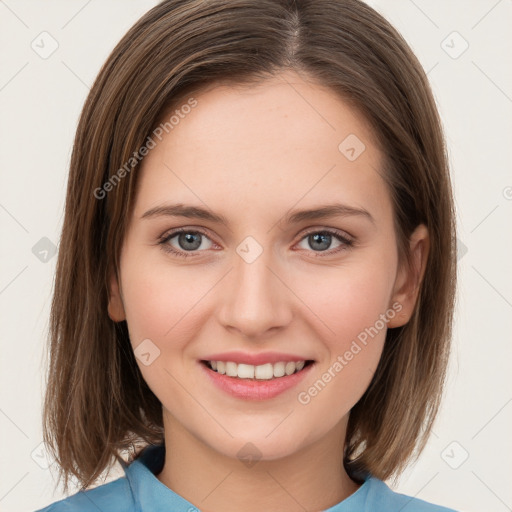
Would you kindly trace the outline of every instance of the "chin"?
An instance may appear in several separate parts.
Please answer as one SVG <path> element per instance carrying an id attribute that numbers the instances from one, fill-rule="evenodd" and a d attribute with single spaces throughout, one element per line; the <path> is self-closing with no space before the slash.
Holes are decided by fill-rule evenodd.
<path id="1" fill-rule="evenodd" d="M 238 459 L 242 462 L 246 461 L 249 468 L 250 466 L 250 461 L 270 461 L 285 458 L 293 455 L 312 442 L 314 442 L 314 439 L 309 439 L 305 432 L 290 432 L 290 428 L 281 428 L 285 425 L 276 428 L 277 422 L 272 425 L 256 426 L 249 430 L 240 431 L 228 429 L 233 436 L 233 438 L 226 434 L 221 437 L 207 439 L 203 438 L 203 442 L 222 455 L 231 458 Z"/>

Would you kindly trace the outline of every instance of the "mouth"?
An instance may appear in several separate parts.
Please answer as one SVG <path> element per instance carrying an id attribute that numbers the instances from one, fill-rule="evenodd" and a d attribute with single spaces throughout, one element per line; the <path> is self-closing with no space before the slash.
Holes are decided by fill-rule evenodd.
<path id="1" fill-rule="evenodd" d="M 271 399 L 292 390 L 297 387 L 299 383 L 305 379 L 315 366 L 315 360 L 308 360 L 265 362 L 255 365 L 225 360 L 209 359 L 199 361 L 205 375 L 209 382 L 223 393 L 240 400 L 261 401 Z"/>
<path id="2" fill-rule="evenodd" d="M 316 363 L 315 359 L 308 359 L 301 354 L 270 351 L 257 353 L 237 350 L 204 355 L 204 359 L 198 360 L 199 367 L 208 382 L 223 393 L 242 400 L 268 400 L 289 391 L 290 392 L 314 370 Z"/>
<path id="3" fill-rule="evenodd" d="M 267 381 L 279 379 L 299 373 L 314 363 L 314 360 L 288 361 L 280 361 L 273 363 L 266 363 L 258 365 L 246 364 L 229 361 L 203 360 L 200 362 L 210 370 L 219 374 L 236 379 L 258 381 Z"/>

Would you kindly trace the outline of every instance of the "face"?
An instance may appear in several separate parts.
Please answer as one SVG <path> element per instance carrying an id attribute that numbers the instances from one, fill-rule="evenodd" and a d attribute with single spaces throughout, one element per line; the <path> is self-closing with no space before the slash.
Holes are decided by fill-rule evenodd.
<path id="1" fill-rule="evenodd" d="M 145 157 L 140 171 L 136 201 L 121 253 L 119 281 L 112 277 L 109 315 L 116 321 L 126 319 L 131 340 L 143 378 L 162 403 L 166 425 L 177 425 L 204 445 L 233 458 L 248 441 L 257 447 L 260 457 L 270 460 L 289 455 L 337 432 L 343 433 L 349 413 L 369 385 L 381 356 L 387 328 L 405 324 L 412 313 L 428 238 L 422 226 L 411 236 L 411 250 L 419 264 L 415 272 L 399 267 L 391 199 L 380 171 L 383 159 L 363 118 L 327 89 L 288 72 L 249 89 L 216 86 L 194 96 L 198 104 L 172 128 Z M 301 213 L 333 206 L 329 214 Z M 189 209 L 180 213 L 176 205 Z"/>

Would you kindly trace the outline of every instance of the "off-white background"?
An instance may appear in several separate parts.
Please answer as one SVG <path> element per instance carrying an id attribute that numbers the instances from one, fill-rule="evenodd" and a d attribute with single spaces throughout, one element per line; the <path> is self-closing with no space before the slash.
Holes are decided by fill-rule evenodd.
<path id="1" fill-rule="evenodd" d="M 450 153 L 458 214 L 460 279 L 453 355 L 443 409 L 429 443 L 418 462 L 404 473 L 396 490 L 466 512 L 504 512 L 512 509 L 511 466 L 512 388 L 511 384 L 512 276 L 512 172 L 512 81 L 511 52 L 512 0 L 495 0 L 375 0 L 370 3 L 400 30 L 427 69 L 444 122 Z M 62 221 L 68 165 L 77 118 L 96 73 L 118 40 L 143 13 L 156 4 L 156 0 L 48 0 L 0 0 L 0 105 L 1 177 L 0 198 L 1 248 L 0 301 L 1 316 L 0 481 L 0 511 L 31 511 L 63 497 L 58 491 L 53 495 L 54 481 L 41 445 L 41 404 L 45 371 L 42 359 L 56 259 L 51 250 L 58 242 Z M 39 54 L 51 50 L 54 39 L 59 47 L 50 56 Z"/>

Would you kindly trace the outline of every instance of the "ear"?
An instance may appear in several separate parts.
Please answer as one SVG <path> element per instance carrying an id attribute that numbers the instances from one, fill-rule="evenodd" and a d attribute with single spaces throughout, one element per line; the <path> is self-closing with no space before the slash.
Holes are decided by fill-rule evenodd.
<path id="1" fill-rule="evenodd" d="M 399 303 L 402 306 L 398 313 L 388 323 L 389 328 L 404 326 L 411 319 L 418 296 L 420 287 L 425 271 L 430 245 L 428 230 L 425 225 L 421 224 L 413 232 L 409 240 L 409 247 L 411 264 L 410 268 L 404 260 L 398 271 L 390 305 Z"/>
<path id="2" fill-rule="evenodd" d="M 109 297 L 108 308 L 108 315 L 114 322 L 118 322 L 122 321 L 126 319 L 122 297 L 117 277 L 115 272 L 112 271 L 110 279 Z"/>

